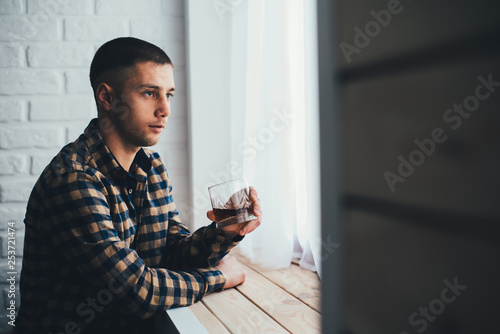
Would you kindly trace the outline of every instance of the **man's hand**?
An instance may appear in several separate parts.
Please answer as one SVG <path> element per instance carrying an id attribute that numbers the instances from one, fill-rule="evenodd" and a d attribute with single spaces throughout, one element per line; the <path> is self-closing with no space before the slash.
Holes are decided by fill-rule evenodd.
<path id="1" fill-rule="evenodd" d="M 262 212 L 257 192 L 253 187 L 249 187 L 250 191 L 250 198 L 252 202 L 253 213 L 258 218 L 245 223 L 231 225 L 223 227 L 221 229 L 225 236 L 229 238 L 233 238 L 234 236 L 239 235 L 243 236 L 255 230 L 261 223 Z M 215 221 L 215 217 L 212 210 L 207 211 L 207 216 L 210 220 Z"/>
<path id="2" fill-rule="evenodd" d="M 227 255 L 219 261 L 215 266 L 226 275 L 227 279 L 225 286 L 225 289 L 233 287 L 244 282 L 246 275 L 242 267 L 235 257 Z"/>

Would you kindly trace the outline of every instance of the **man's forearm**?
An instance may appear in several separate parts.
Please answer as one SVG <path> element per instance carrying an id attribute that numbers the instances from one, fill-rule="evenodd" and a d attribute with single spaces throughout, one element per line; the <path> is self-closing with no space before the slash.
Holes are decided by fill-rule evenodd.
<path id="1" fill-rule="evenodd" d="M 242 238 L 238 237 L 231 239 L 226 238 L 215 226 L 215 224 L 210 225 L 199 229 L 189 236 L 185 234 L 181 235 L 169 235 L 169 239 L 167 245 L 162 264 L 166 268 L 177 270 L 188 270 L 192 268 L 204 268 L 216 265 L 231 249 L 235 247 Z"/>

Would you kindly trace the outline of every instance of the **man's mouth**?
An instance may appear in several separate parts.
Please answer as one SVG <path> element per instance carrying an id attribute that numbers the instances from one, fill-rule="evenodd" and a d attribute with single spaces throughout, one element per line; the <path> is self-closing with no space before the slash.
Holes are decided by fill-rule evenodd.
<path id="1" fill-rule="evenodd" d="M 154 130 L 154 131 L 158 132 L 162 132 L 165 127 L 164 125 L 160 124 L 158 125 L 150 125 L 148 126 Z"/>

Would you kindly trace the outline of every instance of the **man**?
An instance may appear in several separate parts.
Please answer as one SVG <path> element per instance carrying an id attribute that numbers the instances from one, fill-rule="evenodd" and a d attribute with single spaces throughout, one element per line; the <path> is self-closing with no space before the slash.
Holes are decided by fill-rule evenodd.
<path id="1" fill-rule="evenodd" d="M 245 274 L 234 258 L 225 256 L 246 234 L 252 232 L 260 224 L 261 216 L 260 202 L 255 191 L 251 190 L 256 220 L 247 223 L 218 229 L 214 223 L 191 234 L 180 220 L 172 198 L 172 187 L 165 168 L 158 154 L 143 148 L 157 143 L 170 115 L 170 102 L 175 90 L 172 62 L 162 50 L 152 44 L 133 38 L 119 38 L 106 43 L 97 50 L 91 65 L 90 78 L 98 110 L 98 118 L 93 120 L 78 140 L 65 146 L 42 173 L 30 196 L 25 221 L 26 226 L 23 265 L 20 285 L 21 303 L 15 329 L 17 333 L 152 333 L 152 320 L 169 308 L 193 304 L 208 293 L 232 287 L 243 282 Z M 214 221 L 213 211 L 206 214 Z"/>

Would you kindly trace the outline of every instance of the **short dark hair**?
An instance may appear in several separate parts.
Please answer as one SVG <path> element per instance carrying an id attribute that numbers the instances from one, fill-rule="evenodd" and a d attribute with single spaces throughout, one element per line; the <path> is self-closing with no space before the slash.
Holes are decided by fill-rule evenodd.
<path id="1" fill-rule="evenodd" d="M 107 72 L 120 71 L 142 62 L 153 62 L 159 64 L 168 64 L 173 65 L 167 54 L 159 47 L 146 41 L 131 37 L 120 37 L 107 42 L 98 49 L 92 61 L 90 69 L 90 81 L 95 94 L 95 92 L 100 81 L 100 77 Z"/>

